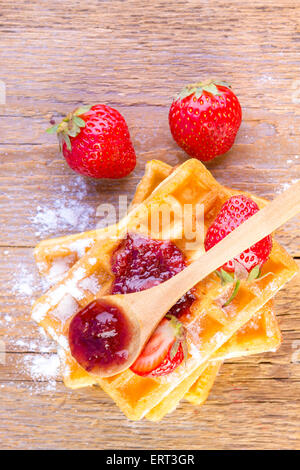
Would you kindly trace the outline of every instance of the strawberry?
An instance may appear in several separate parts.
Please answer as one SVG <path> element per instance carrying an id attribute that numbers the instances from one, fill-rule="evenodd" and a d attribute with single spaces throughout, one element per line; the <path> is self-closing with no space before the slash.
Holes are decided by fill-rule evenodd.
<path id="1" fill-rule="evenodd" d="M 238 195 L 232 197 L 225 202 L 213 223 L 207 231 L 204 244 L 207 251 L 229 234 L 233 230 L 250 217 L 256 213 L 259 209 L 258 205 L 251 199 L 243 195 Z M 237 273 L 240 264 L 245 273 L 252 273 L 251 279 L 255 271 L 258 276 L 261 266 L 268 260 L 272 247 L 272 237 L 269 235 L 258 242 L 243 252 L 233 260 L 231 260 L 218 269 L 231 273 L 233 272 Z"/>
<path id="2" fill-rule="evenodd" d="M 142 352 L 138 358 L 130 368 L 135 374 L 142 376 L 153 377 L 167 375 L 177 368 L 183 361 L 186 353 L 185 332 L 184 328 L 181 322 L 171 315 L 167 315 L 160 323 L 150 338 Z"/>
<path id="3" fill-rule="evenodd" d="M 135 168 L 136 162 L 136 155 L 130 137 L 126 122 L 122 115 L 116 110 L 108 106 L 101 104 L 90 106 L 84 106 L 77 109 L 65 117 L 60 124 L 47 129 L 48 133 L 57 133 L 62 152 L 69 166 L 75 171 L 86 176 L 97 178 L 121 178 L 126 176 Z"/>
<path id="4" fill-rule="evenodd" d="M 242 113 L 240 104 L 236 96 L 225 82 L 208 80 L 210 81 L 197 83 L 186 86 L 174 100 L 170 108 L 169 115 L 169 124 L 172 135 L 177 144 L 191 156 L 197 158 L 202 161 L 208 161 L 219 155 L 223 154 L 229 150 L 233 144 L 242 119 Z"/>

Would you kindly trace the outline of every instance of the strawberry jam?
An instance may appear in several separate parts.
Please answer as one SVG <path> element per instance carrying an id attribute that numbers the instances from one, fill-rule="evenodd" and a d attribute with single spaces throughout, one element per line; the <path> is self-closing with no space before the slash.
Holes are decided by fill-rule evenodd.
<path id="1" fill-rule="evenodd" d="M 115 276 L 111 294 L 124 294 L 136 292 L 151 288 L 169 279 L 183 270 L 186 266 L 186 261 L 182 253 L 172 241 L 164 241 L 151 239 L 139 234 L 127 234 L 114 253 L 111 261 L 112 271 Z M 172 307 L 168 313 L 178 317 L 178 318 L 188 311 L 195 298 L 190 290 Z"/>
<path id="2" fill-rule="evenodd" d="M 131 340 L 131 331 L 122 313 L 116 307 L 109 305 L 101 300 L 95 300 L 75 315 L 70 324 L 69 331 L 69 342 L 72 355 L 77 361 L 86 371 L 97 374 L 97 370 L 109 370 L 112 365 L 119 365 L 126 361 L 128 357 L 128 346 Z"/>
<path id="3" fill-rule="evenodd" d="M 132 329 L 118 308 L 107 304 L 102 300 L 94 300 L 74 316 L 69 326 L 69 342 L 72 355 L 81 366 L 87 371 L 97 375 L 97 372 L 111 371 L 114 365 L 120 365 L 127 360 L 130 349 L 129 345 L 132 340 Z M 111 261 L 112 271 L 115 277 L 111 292 L 113 294 L 123 294 L 141 291 L 155 286 L 169 279 L 181 271 L 187 266 L 184 256 L 174 243 L 167 241 L 153 240 L 139 234 L 127 234 L 114 253 Z M 195 298 L 190 290 L 169 310 L 168 314 L 180 317 L 188 311 Z"/>

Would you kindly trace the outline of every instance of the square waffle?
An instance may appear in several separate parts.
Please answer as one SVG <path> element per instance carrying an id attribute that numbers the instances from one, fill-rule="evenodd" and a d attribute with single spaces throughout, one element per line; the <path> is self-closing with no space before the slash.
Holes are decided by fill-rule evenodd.
<path id="1" fill-rule="evenodd" d="M 248 354 L 255 354 L 271 350 L 275 350 L 280 344 L 281 340 L 280 331 L 270 302 L 259 310 L 246 326 L 236 333 L 219 351 L 220 358 L 235 357 Z M 37 263 L 40 268 L 40 274 L 46 276 L 51 283 L 54 276 L 62 276 L 75 262 L 79 255 L 86 251 L 96 242 L 98 230 L 95 230 L 74 235 L 53 239 L 43 241 L 36 246 L 35 253 Z M 131 205 L 131 208 L 144 201 L 163 180 L 173 171 L 172 167 L 163 162 L 155 160 L 151 160 L 146 165 L 145 173 L 138 186 Z M 193 386 L 193 402 L 199 404 L 203 402 L 204 383 L 207 389 L 207 383 L 213 382 L 213 368 L 208 366 L 202 376 L 211 375 L 211 380 L 205 380 L 201 377 L 197 387 L 197 381 Z M 199 396 L 196 395 L 196 390 L 199 391 Z M 191 395 L 185 397 L 190 400 Z"/>
<path id="2" fill-rule="evenodd" d="M 220 281 L 214 273 L 196 286 L 196 299 L 191 308 L 191 314 L 183 320 L 187 330 L 189 353 L 186 366 L 181 366 L 168 376 L 154 379 L 138 377 L 129 370 L 116 376 L 104 379 L 100 379 L 87 373 L 74 361 L 69 352 L 67 336 L 70 319 L 74 314 L 97 296 L 108 293 L 113 280 L 110 265 L 111 254 L 127 231 L 145 232 L 145 215 L 153 209 L 158 211 L 162 204 L 169 204 L 170 208 L 189 203 L 194 210 L 197 204 L 204 204 L 205 228 L 210 225 L 223 203 L 234 193 L 216 182 L 207 169 L 198 160 L 189 160 L 178 168 L 160 184 L 147 198 L 144 203 L 137 206 L 118 224 L 118 239 L 109 239 L 110 232 L 102 233 L 100 237 L 96 233 L 96 242 L 84 256 L 74 264 L 61 281 L 37 301 L 33 308 L 32 316 L 61 346 L 63 361 L 65 365 L 64 376 L 66 385 L 74 388 L 98 383 L 105 389 L 130 419 L 140 419 L 152 410 L 150 418 L 155 419 L 156 407 L 165 410 L 165 397 L 171 398 L 175 406 L 207 366 L 209 360 L 221 346 L 227 342 L 237 330 L 246 324 L 251 318 L 296 272 L 297 268 L 294 262 L 280 246 L 275 242 L 268 262 L 264 265 L 261 279 L 248 283 L 242 281 L 238 295 L 228 307 L 222 308 L 223 299 L 230 296 L 230 287 L 221 285 Z M 186 248 L 187 241 L 183 233 L 177 233 L 175 238 L 171 239 L 183 252 L 189 261 L 193 259 L 191 254 Z M 163 234 L 165 238 L 170 238 L 169 226 L 167 233 Z M 197 256 L 202 252 L 199 248 Z"/>
<path id="3" fill-rule="evenodd" d="M 231 357 L 237 357 L 243 355 L 262 353 L 270 350 L 274 350 L 280 345 L 281 337 L 277 321 L 270 302 L 260 309 L 245 327 L 241 328 L 218 352 L 219 359 L 224 359 Z M 80 256 L 96 242 L 98 231 L 94 230 L 80 234 L 42 241 L 35 249 L 35 255 L 41 274 L 46 276 L 51 283 L 53 277 L 62 276 Z M 161 161 L 152 160 L 147 163 L 145 173 L 136 190 L 132 203 L 131 208 L 144 201 L 163 180 L 173 171 L 172 167 Z M 199 405 L 203 403 L 207 397 L 222 362 L 218 361 L 214 364 L 210 364 L 195 382 L 184 397 L 191 402 Z M 76 385 L 76 377 L 71 386 L 85 386 L 85 383 L 80 380 L 78 385 Z"/>

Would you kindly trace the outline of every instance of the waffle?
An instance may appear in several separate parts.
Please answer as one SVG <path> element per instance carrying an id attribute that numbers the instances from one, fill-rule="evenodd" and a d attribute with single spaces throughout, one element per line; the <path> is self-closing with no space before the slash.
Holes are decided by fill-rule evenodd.
<path id="1" fill-rule="evenodd" d="M 276 350 L 281 342 L 281 335 L 273 308 L 273 302 L 269 301 L 245 326 L 239 329 L 237 333 L 220 348 L 215 355 L 215 360 L 211 359 L 211 362 L 197 380 L 193 383 L 188 391 L 185 395 L 185 399 L 191 403 L 197 405 L 202 405 L 207 398 L 210 390 L 224 360 L 229 358 L 261 353 Z M 153 412 L 153 420 L 159 420 L 160 416 L 156 411 L 155 415 Z M 169 405 L 167 412 L 169 413 L 173 408 Z"/>
<path id="2" fill-rule="evenodd" d="M 277 349 L 281 341 L 280 331 L 270 302 L 258 311 L 248 324 L 233 336 L 218 352 L 219 358 L 225 360 L 226 358 L 259 353 Z M 42 241 L 35 249 L 35 255 L 41 274 L 46 276 L 49 282 L 53 281 L 53 275 L 60 276 L 64 275 L 64 270 L 68 270 L 81 253 L 77 250 L 86 251 L 96 242 L 98 230 L 59 238 Z M 146 164 L 145 173 L 137 188 L 131 205 L 131 209 L 145 200 L 153 191 L 173 170 L 170 166 L 160 161 L 152 160 Z M 188 392 L 185 398 L 196 404 L 201 404 L 207 396 L 221 363 L 219 360 L 219 367 L 215 368 L 211 366 L 207 367 L 199 379 L 193 384 L 191 393 Z M 71 385 L 76 388 L 76 377 Z M 83 383 L 79 379 L 78 386 Z"/>
<path id="3" fill-rule="evenodd" d="M 63 280 L 37 301 L 33 308 L 32 317 L 61 345 L 61 355 L 65 366 L 64 375 L 65 383 L 73 388 L 99 383 L 130 419 L 139 419 L 151 412 L 150 418 L 155 419 L 156 410 L 171 396 L 174 407 L 207 366 L 208 361 L 222 345 L 231 338 L 236 331 L 247 323 L 251 318 L 296 272 L 297 268 L 294 262 L 275 241 L 270 258 L 263 268 L 262 278 L 251 283 L 241 282 L 239 293 L 227 308 L 221 308 L 224 299 L 229 297 L 231 287 L 221 285 L 220 281 L 214 272 L 195 287 L 196 299 L 192 306 L 190 315 L 182 320 L 185 324 L 187 331 L 189 353 L 186 365 L 179 366 L 173 373 L 167 376 L 154 379 L 138 377 L 129 370 L 116 376 L 104 379 L 100 379 L 85 372 L 72 358 L 68 348 L 67 333 L 70 319 L 78 309 L 82 308 L 97 296 L 103 295 L 109 291 L 113 280 L 110 268 L 110 259 L 113 251 L 127 231 L 145 231 L 145 217 L 152 210 L 158 210 L 162 204 L 168 204 L 171 209 L 187 203 L 195 210 L 196 204 L 204 204 L 205 226 L 208 227 L 214 219 L 222 204 L 234 193 L 218 184 L 201 163 L 196 160 L 189 160 L 172 172 L 147 198 L 144 203 L 137 206 L 118 224 L 118 239 L 109 239 L 110 231 L 102 232 L 100 237 L 96 233 L 96 241 L 87 253 L 68 271 Z M 193 254 L 186 248 L 187 242 L 183 234 L 164 227 L 159 238 L 171 238 L 183 252 L 189 261 L 200 255 L 203 245 Z M 171 232 L 176 234 L 175 238 L 170 237 Z"/>
<path id="4" fill-rule="evenodd" d="M 264 305 L 248 322 L 248 323 L 237 331 L 210 359 L 209 363 L 201 367 L 184 382 L 180 384 L 180 389 L 176 389 L 167 397 L 163 400 L 147 414 L 147 419 L 154 421 L 159 421 L 167 414 L 172 412 L 178 404 L 178 395 L 184 387 L 186 391 L 184 398 L 193 404 L 198 405 L 203 404 L 207 397 L 222 363 L 226 359 L 277 350 L 281 342 L 281 333 L 273 309 L 273 301 L 271 300 Z"/>
<path id="5" fill-rule="evenodd" d="M 191 386 L 189 390 L 185 394 L 184 398 L 191 403 L 198 406 L 204 404 L 214 383 L 223 362 L 222 360 L 218 361 L 211 361 L 203 372 L 196 380 Z M 153 421 L 159 421 L 160 418 L 156 411 L 156 414 L 147 418 Z M 167 412 L 170 413 L 174 408 L 169 408 Z"/>

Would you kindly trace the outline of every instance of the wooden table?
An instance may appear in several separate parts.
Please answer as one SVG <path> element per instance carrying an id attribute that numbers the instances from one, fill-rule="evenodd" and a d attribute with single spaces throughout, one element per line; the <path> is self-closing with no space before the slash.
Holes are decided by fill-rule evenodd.
<path id="1" fill-rule="evenodd" d="M 40 239 L 94 227 L 97 220 L 94 209 L 102 202 L 116 202 L 120 192 L 131 197 L 148 159 L 159 158 L 171 164 L 183 162 L 187 157 L 172 140 L 168 127 L 168 110 L 172 97 L 186 83 L 209 76 L 217 76 L 230 81 L 242 104 L 243 122 L 233 149 L 227 155 L 207 164 L 210 170 L 223 184 L 271 198 L 300 176 L 299 122 L 300 82 L 299 78 L 300 14 L 299 1 L 213 1 L 104 1 L 90 0 L 55 2 L 43 0 L 7 2 L 0 0 L 0 79 L 6 83 L 6 105 L 0 104 L 0 294 L 1 298 L 0 335 L 6 346 L 6 365 L 0 365 L 0 448 L 15 448 L 179 449 L 300 448 L 300 348 L 299 275 L 276 297 L 276 308 L 283 334 L 283 344 L 279 352 L 228 361 L 223 367 L 207 403 L 201 409 L 182 402 L 177 410 L 158 424 L 129 422 L 102 391 L 95 389 L 72 391 L 66 389 L 59 378 L 50 382 L 38 376 L 34 367 L 55 353 L 55 345 L 41 338 L 41 333 L 29 318 L 30 305 L 42 290 L 33 262 L 32 249 Z M 137 168 L 131 176 L 121 181 L 93 181 L 82 178 L 71 171 L 60 156 L 55 139 L 44 132 L 52 115 L 58 117 L 82 103 L 104 102 L 118 108 L 127 119 L 138 157 Z M 299 260 L 299 219 L 292 221 L 278 232 L 278 240 Z"/>

